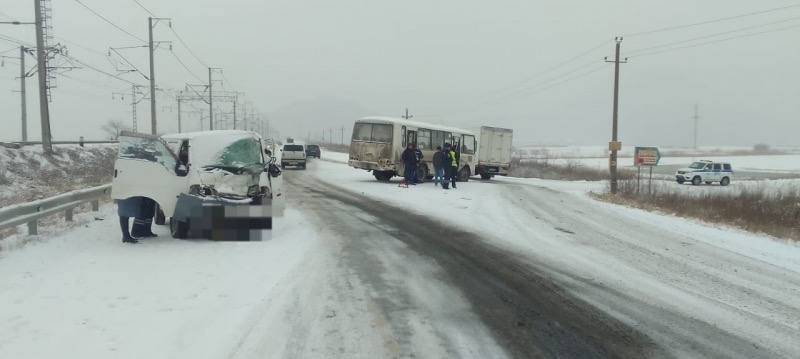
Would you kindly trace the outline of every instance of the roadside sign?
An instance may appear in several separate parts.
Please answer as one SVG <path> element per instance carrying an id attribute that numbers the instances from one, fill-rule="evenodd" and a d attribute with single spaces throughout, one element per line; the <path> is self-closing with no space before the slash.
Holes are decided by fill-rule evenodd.
<path id="1" fill-rule="evenodd" d="M 621 141 L 613 141 L 609 142 L 609 150 L 612 151 L 619 151 L 622 149 L 622 145 Z"/>
<path id="2" fill-rule="evenodd" d="M 657 166 L 660 160 L 660 153 L 657 147 L 635 147 L 634 160 L 634 166 Z"/>

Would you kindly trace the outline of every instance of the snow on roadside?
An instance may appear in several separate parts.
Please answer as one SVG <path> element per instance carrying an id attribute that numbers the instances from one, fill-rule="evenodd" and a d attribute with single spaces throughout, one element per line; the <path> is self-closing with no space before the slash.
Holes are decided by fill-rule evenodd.
<path id="1" fill-rule="evenodd" d="M 277 222 L 273 239 L 262 242 L 231 242 L 183 241 L 170 239 L 165 226 L 154 227 L 160 237 L 134 246 L 122 244 L 113 206 L 104 206 L 102 214 L 107 218 L 41 241 L 30 242 L 23 250 L 0 252 L 0 324 L 0 358 L 48 358 L 64 356 L 90 358 L 212 358 L 229 357 L 256 320 L 279 324 L 287 321 L 281 311 L 267 311 L 266 307 L 277 290 L 289 290 L 296 285 L 290 278 L 298 271 L 320 270 L 306 266 L 303 259 L 312 252 L 318 242 L 316 235 L 297 211 L 291 209 Z M 262 335 L 284 335 L 279 332 Z"/>
<path id="2" fill-rule="evenodd" d="M 511 204 L 506 201 L 510 185 L 530 186 L 576 196 L 594 205 L 624 214 L 632 219 L 660 226 L 666 230 L 673 229 L 682 233 L 690 233 L 692 238 L 770 263 L 800 272 L 800 245 L 770 237 L 721 226 L 715 226 L 692 220 L 604 203 L 588 198 L 589 191 L 599 192 L 605 190 L 607 182 L 566 181 L 496 177 L 489 181 L 473 180 L 459 185 L 459 189 L 445 191 L 429 182 L 407 188 L 398 187 L 397 178 L 390 184 L 377 182 L 369 172 L 356 169 L 332 162 L 318 162 L 317 169 L 321 180 L 350 189 L 370 198 L 389 202 L 400 207 L 433 216 L 445 221 L 454 221 L 459 224 L 480 231 L 490 230 L 496 237 L 513 244 L 524 244 L 528 240 L 518 237 L 514 231 L 507 232 L 503 225 L 498 225 L 496 217 L 491 214 L 504 213 Z M 328 158 L 335 159 L 343 154 L 332 154 Z M 450 204 L 446 209 L 441 204 Z"/>

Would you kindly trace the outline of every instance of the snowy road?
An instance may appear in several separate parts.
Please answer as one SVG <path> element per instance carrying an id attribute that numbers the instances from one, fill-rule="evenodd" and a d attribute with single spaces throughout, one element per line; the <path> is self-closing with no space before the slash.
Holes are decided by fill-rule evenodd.
<path id="1" fill-rule="evenodd" d="M 307 171 L 284 171 L 285 216 L 277 221 L 274 239 L 257 243 L 219 243 L 166 239 L 166 228 L 158 228 L 161 237 L 131 248 L 120 245 L 114 220 L 96 221 L 0 254 L 0 358 L 82 357 L 87 358 L 194 358 L 561 357 L 796 357 L 800 355 L 800 247 L 751 234 L 597 202 L 583 194 L 592 184 L 512 179 L 464 183 L 455 191 L 445 192 L 427 184 L 408 189 L 374 181 L 370 174 L 334 162 L 314 161 Z M 113 209 L 105 208 L 104 216 L 113 220 Z"/>

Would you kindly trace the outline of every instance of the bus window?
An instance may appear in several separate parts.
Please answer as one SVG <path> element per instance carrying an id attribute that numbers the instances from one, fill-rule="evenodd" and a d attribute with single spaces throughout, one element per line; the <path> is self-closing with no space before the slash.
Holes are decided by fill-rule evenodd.
<path id="1" fill-rule="evenodd" d="M 417 146 L 422 150 L 431 149 L 431 131 L 429 130 L 424 129 L 420 129 L 417 136 Z"/>
<path id="2" fill-rule="evenodd" d="M 474 136 L 469 135 L 465 135 L 463 136 L 461 152 L 465 154 L 474 154 L 475 152 L 475 141 Z"/>
<path id="3" fill-rule="evenodd" d="M 436 130 L 432 131 L 431 132 L 431 139 L 430 143 L 433 149 L 437 146 L 444 146 L 445 140 L 445 136 L 444 132 Z"/>
<path id="4" fill-rule="evenodd" d="M 392 125 L 386 124 L 373 124 L 372 134 L 371 137 L 371 141 L 377 142 L 392 143 L 392 129 L 393 129 Z"/>
<path id="5" fill-rule="evenodd" d="M 353 140 L 364 141 L 370 141 L 373 128 L 373 124 L 361 123 L 357 123 L 353 132 Z"/>

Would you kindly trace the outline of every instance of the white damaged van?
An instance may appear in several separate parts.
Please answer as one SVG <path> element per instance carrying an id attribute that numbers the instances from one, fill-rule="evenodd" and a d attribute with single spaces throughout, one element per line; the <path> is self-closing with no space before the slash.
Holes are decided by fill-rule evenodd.
<path id="1" fill-rule="evenodd" d="M 176 238 L 209 238 L 217 240 L 260 240 L 260 233 L 271 228 L 271 203 L 274 196 L 272 178 L 279 176 L 281 171 L 275 164 L 275 159 L 264 149 L 261 137 L 257 133 L 246 131 L 208 131 L 167 135 L 161 137 L 123 131 L 120 137 L 118 157 L 116 161 L 112 186 L 112 198 L 118 202 L 139 197 L 149 198 L 156 202 L 159 209 L 156 223 L 163 224 L 168 216 L 172 236 Z"/>

